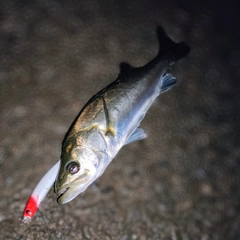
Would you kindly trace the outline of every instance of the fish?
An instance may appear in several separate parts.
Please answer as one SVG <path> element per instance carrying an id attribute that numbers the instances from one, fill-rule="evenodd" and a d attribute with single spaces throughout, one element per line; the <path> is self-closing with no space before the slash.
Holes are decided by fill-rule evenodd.
<path id="1" fill-rule="evenodd" d="M 189 52 L 190 48 L 184 43 L 175 43 L 169 38 L 160 26 L 157 31 L 160 44 L 160 49 L 158 55 L 151 61 L 144 66 L 139 68 L 134 68 L 125 63 L 120 64 L 121 70 L 119 76 L 115 81 L 102 90 L 89 100 L 72 124 L 63 141 L 61 158 L 42 178 L 33 191 L 27 202 L 23 212 L 22 222 L 29 223 L 35 214 L 50 188 L 54 185 L 55 191 L 58 195 L 57 201 L 60 203 L 67 203 L 73 199 L 82 192 L 86 190 L 88 186 L 101 176 L 108 165 L 113 159 L 121 148 L 125 145 L 145 138 L 146 134 L 139 126 L 149 108 L 157 96 L 165 92 L 175 86 L 177 81 L 173 76 L 166 72 L 171 65 L 182 58 Z"/>
<path id="2" fill-rule="evenodd" d="M 144 66 L 135 68 L 125 63 L 121 64 L 121 70 L 119 75 L 116 80 L 100 91 L 89 100 L 80 112 L 70 127 L 63 141 L 60 162 L 60 168 L 54 186 L 57 197 L 57 202 L 61 204 L 67 203 L 86 190 L 95 180 L 101 176 L 122 147 L 130 143 L 146 138 L 146 134 L 143 129 L 139 127 L 142 120 L 155 99 L 161 94 L 169 90 L 176 85 L 177 79 L 167 72 L 171 65 L 187 55 L 191 48 L 185 42 L 176 43 L 169 38 L 161 27 L 157 27 L 157 31 L 159 40 L 160 49 L 156 57 Z"/>

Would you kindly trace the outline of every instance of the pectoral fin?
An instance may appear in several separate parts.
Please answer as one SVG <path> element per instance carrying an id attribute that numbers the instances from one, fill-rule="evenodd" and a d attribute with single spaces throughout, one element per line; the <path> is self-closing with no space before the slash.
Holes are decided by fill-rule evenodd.
<path id="1" fill-rule="evenodd" d="M 106 119 L 106 128 L 105 135 L 111 134 L 111 135 L 115 136 L 116 132 L 115 134 L 115 127 L 114 129 L 115 123 L 114 125 L 114 120 L 109 113 L 106 102 L 105 101 L 104 97 L 102 97 L 104 108 Z"/>
<path id="2" fill-rule="evenodd" d="M 124 145 L 126 145 L 133 142 L 140 140 L 141 140 L 147 137 L 146 133 L 142 130 L 144 129 L 138 128 L 136 129 L 135 129 L 133 133 L 128 137 Z"/>

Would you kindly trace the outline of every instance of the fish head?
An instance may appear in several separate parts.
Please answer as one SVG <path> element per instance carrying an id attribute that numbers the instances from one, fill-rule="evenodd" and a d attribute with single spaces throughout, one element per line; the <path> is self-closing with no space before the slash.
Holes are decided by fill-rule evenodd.
<path id="1" fill-rule="evenodd" d="M 55 182 L 55 191 L 58 195 L 57 202 L 63 204 L 69 202 L 82 192 L 97 178 L 97 174 L 100 160 L 99 154 L 90 148 L 75 144 L 75 145 L 71 142 L 62 150 L 60 169 L 57 178 Z"/>

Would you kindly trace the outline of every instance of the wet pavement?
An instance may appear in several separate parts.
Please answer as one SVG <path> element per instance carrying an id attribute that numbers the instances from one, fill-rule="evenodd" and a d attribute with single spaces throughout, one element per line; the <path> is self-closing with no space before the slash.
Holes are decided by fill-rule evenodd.
<path id="1" fill-rule="evenodd" d="M 152 1 L 49 1 L 45 0 L 31 1 L 4 1 L 0 2 L 0 136 L 0 187 L 1 191 L 0 206 L 0 239 L 64 239 L 171 240 L 240 240 L 240 148 L 239 144 L 240 120 L 240 33 L 237 1 L 229 1 L 223 5 L 216 1 L 207 4 L 196 1 Z M 120 62 L 127 62 L 135 66 L 143 66 L 158 53 L 158 43 L 156 33 L 156 25 L 160 25 L 175 42 L 184 41 L 191 46 L 190 54 L 171 68 L 171 73 L 178 78 L 180 83 L 174 88 L 156 100 L 141 125 L 148 135 L 148 138 L 124 147 L 99 179 L 82 194 L 66 205 L 58 205 L 52 189 L 46 197 L 31 224 L 27 225 L 20 222 L 23 209 L 30 194 L 45 172 L 59 159 L 62 140 L 69 127 L 85 103 L 96 93 L 118 77 Z"/>

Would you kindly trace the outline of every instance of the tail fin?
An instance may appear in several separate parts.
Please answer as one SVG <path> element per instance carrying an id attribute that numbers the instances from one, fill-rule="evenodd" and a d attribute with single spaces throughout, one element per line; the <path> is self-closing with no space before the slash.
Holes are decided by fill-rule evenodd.
<path id="1" fill-rule="evenodd" d="M 173 42 L 166 34 L 163 28 L 159 26 L 158 25 L 157 31 L 160 47 L 158 56 L 161 57 L 165 56 L 166 55 L 170 55 L 171 58 L 173 62 L 175 62 L 179 60 L 185 56 L 186 55 L 187 55 L 190 50 L 190 47 L 186 44 L 182 42 L 178 43 Z"/>

